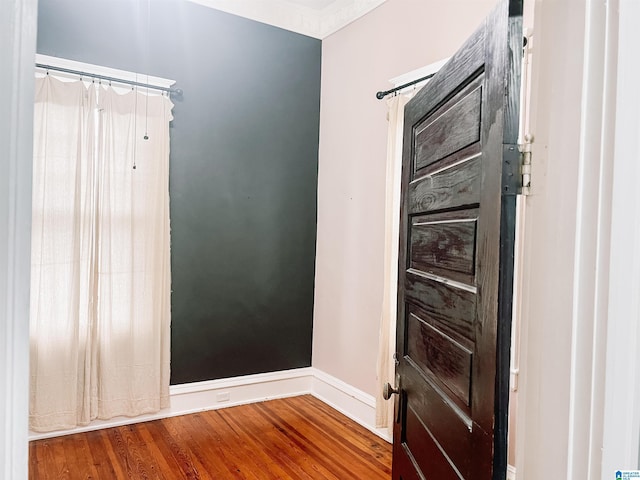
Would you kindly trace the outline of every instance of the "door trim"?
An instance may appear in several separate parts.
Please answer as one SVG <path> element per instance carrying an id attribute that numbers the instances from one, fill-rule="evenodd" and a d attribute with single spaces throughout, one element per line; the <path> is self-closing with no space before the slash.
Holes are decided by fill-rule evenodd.
<path id="1" fill-rule="evenodd" d="M 609 96 L 605 109 L 615 115 L 615 132 L 610 132 L 614 143 L 610 255 L 608 292 L 609 296 L 606 355 L 603 431 L 602 478 L 609 476 L 618 468 L 640 468 L 640 310 L 638 294 L 640 285 L 640 191 L 637 186 L 639 175 L 640 146 L 637 141 L 640 130 L 640 118 L 637 107 L 640 97 L 636 86 L 640 71 L 635 44 L 637 26 L 640 21 L 640 5 L 634 0 L 619 0 L 609 3 L 610 10 L 619 7 L 619 15 L 609 17 L 611 36 L 607 40 L 617 45 L 617 64 L 614 70 L 611 64 L 605 66 L 613 81 L 617 81 L 617 95 Z M 634 259 L 630 268 L 629 259 Z"/>
<path id="2" fill-rule="evenodd" d="M 6 100 L 0 103 L 0 169 L 3 173 L 0 182 L 0 309 L 1 313 L 0 328 L 0 477 L 18 480 L 26 479 L 28 474 L 28 436 L 29 321 L 31 201 L 33 126 L 34 68 L 37 22 L 37 0 L 9 0 L 3 4 L 4 11 L 0 19 L 0 87 Z"/>

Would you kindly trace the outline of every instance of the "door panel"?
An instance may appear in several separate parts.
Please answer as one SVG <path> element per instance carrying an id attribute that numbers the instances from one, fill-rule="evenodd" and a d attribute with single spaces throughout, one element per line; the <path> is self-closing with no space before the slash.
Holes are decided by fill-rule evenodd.
<path id="1" fill-rule="evenodd" d="M 393 479 L 453 479 L 492 480 L 503 479 L 506 471 L 506 407 L 512 287 L 514 219 L 518 161 L 516 144 L 519 73 L 519 53 L 521 45 L 521 2 L 504 0 L 435 77 L 406 105 L 404 133 L 397 343 L 400 390 L 396 404 Z"/>
<path id="2" fill-rule="evenodd" d="M 461 282 L 471 284 L 475 273 L 475 249 L 478 209 L 470 209 L 465 211 L 445 212 L 439 214 L 421 215 L 412 218 L 410 238 L 410 267 L 415 270 L 437 275 L 448 276 Z"/>
<path id="3" fill-rule="evenodd" d="M 480 141 L 482 90 L 483 74 L 477 79 L 434 112 L 426 117 L 424 121 L 414 127 L 415 150 L 414 171 L 418 172 L 427 167 Z M 467 156 L 472 153 L 472 150 L 464 150 L 460 156 Z M 425 171 L 420 174 L 428 173 Z"/>
<path id="4" fill-rule="evenodd" d="M 415 363 L 421 373 L 436 382 L 441 384 L 460 400 L 466 408 L 470 405 L 472 350 L 458 342 L 438 328 L 423 320 L 414 314 L 410 314 L 407 323 L 408 327 L 407 336 L 409 340 L 407 354 Z"/>
<path id="5" fill-rule="evenodd" d="M 479 153 L 475 156 L 465 158 L 460 162 L 439 171 L 433 172 L 428 176 L 429 182 L 413 181 L 407 187 L 408 192 L 407 207 L 410 215 L 427 212 L 479 204 L 480 199 L 481 161 Z"/>
<path id="6" fill-rule="evenodd" d="M 453 286 L 417 273 L 411 270 L 406 270 L 405 297 L 409 305 L 420 307 L 425 314 L 423 318 L 429 318 L 436 324 L 455 332 L 463 337 L 471 340 L 474 334 L 474 322 L 476 306 L 476 296 L 474 292 Z M 404 347 L 401 351 L 406 356 L 407 352 Z"/>
<path id="7" fill-rule="evenodd" d="M 411 452 L 416 452 L 415 461 L 423 472 L 428 471 L 434 478 L 438 479 L 459 478 L 460 474 L 451 462 L 447 461 L 445 454 L 428 430 L 421 422 L 419 417 L 413 409 L 409 405 L 407 416 L 407 438 L 406 442 L 409 447 Z M 468 464 L 464 464 L 462 468 L 468 470 Z"/>

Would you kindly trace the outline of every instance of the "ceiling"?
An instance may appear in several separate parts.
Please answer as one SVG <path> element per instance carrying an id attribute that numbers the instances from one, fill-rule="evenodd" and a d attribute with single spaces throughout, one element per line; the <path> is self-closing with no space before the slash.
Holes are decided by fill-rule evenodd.
<path id="1" fill-rule="evenodd" d="M 335 0 L 284 0 L 288 3 L 295 5 L 311 8 L 317 10 L 321 10 L 325 8 L 334 3 L 345 3 L 343 2 L 338 2 Z"/>
<path id="2" fill-rule="evenodd" d="M 320 39 L 324 38 L 364 15 L 387 0 L 190 0 L 196 3 L 233 14 Z"/>

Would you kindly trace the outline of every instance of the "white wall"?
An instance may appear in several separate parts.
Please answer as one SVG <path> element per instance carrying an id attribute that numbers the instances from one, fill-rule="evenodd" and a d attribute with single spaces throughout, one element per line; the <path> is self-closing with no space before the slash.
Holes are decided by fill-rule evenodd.
<path id="1" fill-rule="evenodd" d="M 313 366 L 373 396 L 376 388 L 376 369 L 383 275 L 385 164 L 387 123 L 385 102 L 375 99 L 375 92 L 390 88 L 389 79 L 451 55 L 477 27 L 495 4 L 495 0 L 389 0 L 381 6 L 323 41 L 318 196 L 318 221 L 314 320 Z"/>
<path id="2" fill-rule="evenodd" d="M 30 243 L 31 205 L 31 178 L 33 98 L 34 93 L 33 64 L 35 55 L 37 0 L 8 0 L 3 2 L 0 17 L 0 91 L 3 99 L 0 103 L 0 479 L 22 480 L 27 478 L 28 364 Z"/>

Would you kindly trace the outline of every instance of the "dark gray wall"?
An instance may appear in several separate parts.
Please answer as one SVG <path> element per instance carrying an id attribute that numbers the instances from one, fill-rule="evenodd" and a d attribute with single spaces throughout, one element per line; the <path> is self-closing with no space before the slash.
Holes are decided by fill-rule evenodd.
<path id="1" fill-rule="evenodd" d="M 175 79 L 184 92 L 182 100 L 176 98 L 171 133 L 171 168 L 170 172 L 172 260 L 172 384 L 309 366 L 311 357 L 315 238 L 321 47 L 320 41 L 180 0 L 152 0 L 149 18 L 146 0 L 39 0 L 38 53 Z"/>

